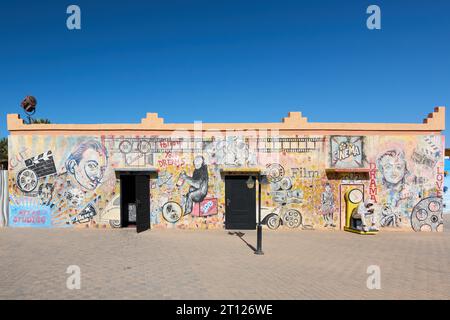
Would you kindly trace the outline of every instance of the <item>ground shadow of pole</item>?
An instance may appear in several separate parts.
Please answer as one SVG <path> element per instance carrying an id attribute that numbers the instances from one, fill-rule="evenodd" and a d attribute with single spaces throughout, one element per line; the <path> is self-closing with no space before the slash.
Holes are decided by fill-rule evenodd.
<path id="1" fill-rule="evenodd" d="M 235 235 L 239 237 L 249 248 L 251 248 L 252 251 L 256 251 L 256 248 L 247 242 L 247 241 L 242 237 L 246 234 L 242 232 L 228 232 L 229 235 Z"/>

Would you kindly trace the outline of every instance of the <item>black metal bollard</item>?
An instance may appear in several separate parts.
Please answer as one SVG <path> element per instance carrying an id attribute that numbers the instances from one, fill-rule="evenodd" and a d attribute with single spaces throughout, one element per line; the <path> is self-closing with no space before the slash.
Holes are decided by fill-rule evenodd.
<path id="1" fill-rule="evenodd" d="M 262 255 L 265 253 L 262 250 L 262 225 L 259 223 L 257 226 L 257 248 L 255 252 L 253 253 L 258 255 Z"/>

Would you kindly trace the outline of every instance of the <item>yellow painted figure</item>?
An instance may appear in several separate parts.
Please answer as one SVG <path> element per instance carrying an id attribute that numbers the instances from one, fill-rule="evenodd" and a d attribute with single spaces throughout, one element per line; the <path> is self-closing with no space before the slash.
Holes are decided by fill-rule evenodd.
<path id="1" fill-rule="evenodd" d="M 370 234 L 376 234 L 377 230 L 371 229 L 362 228 L 360 229 L 356 227 L 355 215 L 352 213 L 356 213 L 361 208 L 364 203 L 365 205 L 363 192 L 357 188 L 352 188 L 345 193 L 344 197 L 346 204 L 346 217 L 344 230 L 347 231 L 356 233 L 361 234 L 369 235 Z"/>

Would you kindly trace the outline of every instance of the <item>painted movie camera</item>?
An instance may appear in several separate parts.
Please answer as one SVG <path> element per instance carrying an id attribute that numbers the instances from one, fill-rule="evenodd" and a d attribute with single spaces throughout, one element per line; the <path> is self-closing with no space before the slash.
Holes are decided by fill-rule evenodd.
<path id="1" fill-rule="evenodd" d="M 262 207 L 261 209 L 263 220 L 262 218 L 262 223 L 267 225 L 269 229 L 273 230 L 278 229 L 280 225 L 284 225 L 290 228 L 297 228 L 302 224 L 303 220 L 301 212 L 294 208 L 289 207 L 290 204 L 302 204 L 303 192 L 301 189 L 293 189 L 293 184 L 291 178 L 285 177 L 279 181 L 271 182 L 271 194 L 273 202 L 277 204 L 276 208 Z"/>

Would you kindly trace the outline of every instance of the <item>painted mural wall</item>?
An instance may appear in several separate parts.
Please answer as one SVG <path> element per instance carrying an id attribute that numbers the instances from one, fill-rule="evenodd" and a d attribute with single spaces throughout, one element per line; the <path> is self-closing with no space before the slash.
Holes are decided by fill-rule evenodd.
<path id="1" fill-rule="evenodd" d="M 196 228 L 207 229 L 224 227 L 225 201 L 224 178 L 221 174 L 221 168 L 260 167 L 268 178 L 262 186 L 262 213 L 265 223 L 272 229 L 290 228 L 297 229 L 341 229 L 345 220 L 345 206 L 343 196 L 346 190 L 356 187 L 364 190 L 364 196 L 375 204 L 377 224 L 384 230 L 442 231 L 442 200 L 444 176 L 443 136 L 294 136 L 253 138 L 249 136 L 237 135 L 180 138 L 163 136 L 9 136 L 9 225 L 15 227 L 83 227 L 106 228 L 120 226 L 120 184 L 115 174 L 115 168 L 136 168 L 155 167 L 159 170 L 158 177 L 150 181 L 152 228 Z M 370 168 L 369 172 L 351 172 L 362 168 Z M 345 173 L 335 169 L 348 169 Z"/>
<path id="2" fill-rule="evenodd" d="M 8 171 L 6 170 L 0 170 L 0 227 L 2 227 L 6 226 L 8 222 L 9 208 L 8 203 L 9 205 L 8 190 Z"/>
<path id="3" fill-rule="evenodd" d="M 449 190 L 450 184 L 450 176 L 448 175 L 450 171 L 450 158 L 446 155 L 444 162 L 444 170 L 445 174 L 444 183 L 444 191 L 443 200 L 444 206 L 443 213 L 445 214 L 449 214 L 450 212 L 450 188 Z"/>

